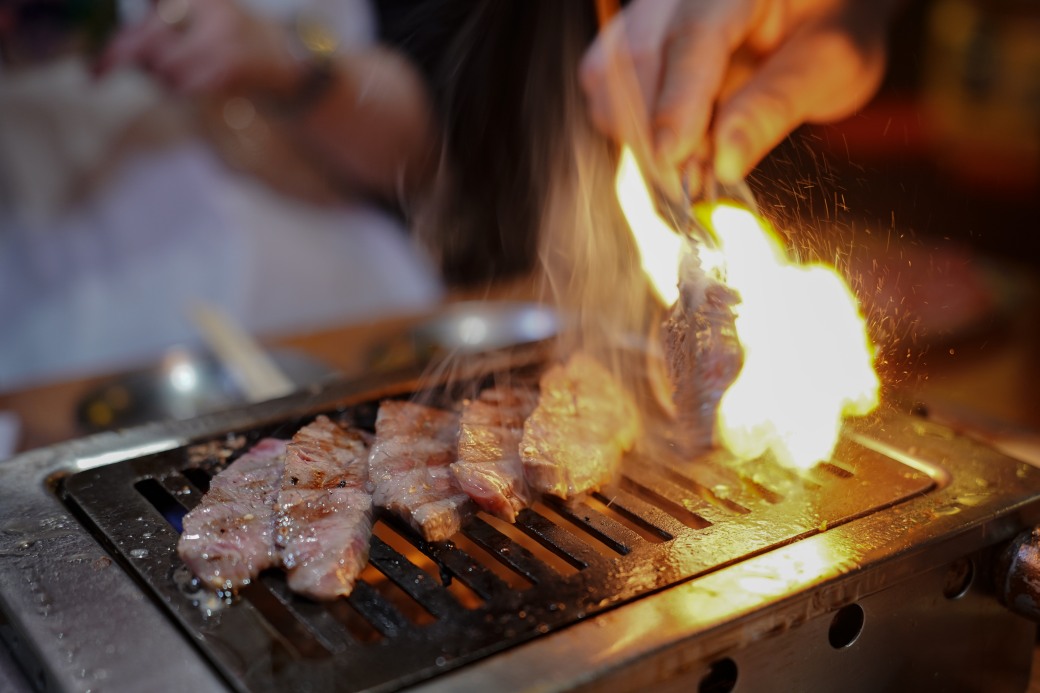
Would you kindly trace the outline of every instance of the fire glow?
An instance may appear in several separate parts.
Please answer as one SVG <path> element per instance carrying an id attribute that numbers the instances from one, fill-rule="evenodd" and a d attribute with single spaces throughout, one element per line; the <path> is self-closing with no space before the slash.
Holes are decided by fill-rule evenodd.
<path id="1" fill-rule="evenodd" d="M 701 252 L 703 270 L 712 273 L 740 295 L 740 303 L 734 308 L 736 333 L 744 353 L 744 363 L 737 378 L 723 396 L 719 406 L 716 436 L 725 448 L 740 459 L 754 459 L 769 451 L 783 464 L 804 469 L 829 459 L 838 441 L 843 417 L 865 415 L 877 407 L 879 382 L 873 367 L 873 349 L 853 293 L 833 268 L 820 264 L 801 266 L 791 260 L 771 226 L 741 206 L 718 203 L 710 210 L 709 221 L 718 239 L 718 250 Z M 678 297 L 679 265 L 682 240 L 658 215 L 631 151 L 623 151 L 616 182 L 618 197 L 640 252 L 643 268 L 664 305 L 671 305 Z"/>

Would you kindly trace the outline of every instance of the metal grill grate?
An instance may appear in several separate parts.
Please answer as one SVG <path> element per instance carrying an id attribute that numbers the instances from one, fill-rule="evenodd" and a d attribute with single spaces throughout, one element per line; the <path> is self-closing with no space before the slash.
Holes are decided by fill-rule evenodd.
<path id="1" fill-rule="evenodd" d="M 351 597 L 322 605 L 291 594 L 278 570 L 263 574 L 230 607 L 197 586 L 175 553 L 180 517 L 199 502 L 209 481 L 205 472 L 192 464 L 186 448 L 81 472 L 64 481 L 65 498 L 179 623 L 234 689 L 246 691 L 317 690 L 358 691 L 396 690 L 567 625 L 627 601 L 890 506 L 931 489 L 934 483 L 927 475 L 845 440 L 833 460 L 801 476 L 764 462 L 742 471 L 720 459 L 681 464 L 634 457 L 617 487 L 568 503 L 546 499 L 521 513 L 514 527 L 479 514 L 453 542 L 428 543 L 390 515 L 379 515 L 369 565 Z M 271 429 L 249 432 L 250 440 L 271 434 Z"/>

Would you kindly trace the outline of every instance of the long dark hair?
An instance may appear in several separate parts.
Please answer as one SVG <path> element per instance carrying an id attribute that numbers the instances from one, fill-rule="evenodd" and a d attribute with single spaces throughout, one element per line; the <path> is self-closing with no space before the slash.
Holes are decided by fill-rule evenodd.
<path id="1" fill-rule="evenodd" d="M 383 5 L 384 33 L 426 70 L 443 128 L 444 152 L 432 202 L 418 226 L 451 282 L 470 284 L 536 270 L 541 273 L 547 297 L 568 310 L 580 322 L 573 335 L 587 347 L 600 345 L 606 336 L 643 329 L 648 299 L 636 252 L 613 192 L 617 147 L 592 129 L 578 81 L 578 65 L 598 26 L 594 3 L 567 0 L 427 0 L 423 2 Z"/>
<path id="2" fill-rule="evenodd" d="M 554 0 L 511 1 L 507 0 L 427 0 L 415 3 L 383 3 L 383 36 L 409 53 L 427 74 L 443 129 L 444 150 L 431 211 L 419 226 L 441 261 L 447 279 L 466 283 L 528 271 L 537 256 L 539 226 L 554 173 L 544 150 L 558 147 L 566 129 L 566 99 L 582 48 L 596 31 L 591 3 Z"/>

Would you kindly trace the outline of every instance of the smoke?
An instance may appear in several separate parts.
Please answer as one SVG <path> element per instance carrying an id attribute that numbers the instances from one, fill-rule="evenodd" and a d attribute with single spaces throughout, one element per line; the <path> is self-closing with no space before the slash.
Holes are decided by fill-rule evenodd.
<path id="1" fill-rule="evenodd" d="M 646 362 L 651 343 L 647 335 L 662 318 L 641 271 L 638 254 L 617 201 L 614 184 L 619 148 L 592 127 L 578 79 L 578 65 L 598 26 L 593 3 L 535 0 L 523 3 L 465 3 L 468 11 L 434 72 L 435 94 L 443 124 L 444 151 L 435 189 L 417 226 L 451 282 L 472 286 L 522 274 L 532 277 L 537 297 L 560 308 L 566 326 L 557 343 L 560 357 L 579 349 L 592 353 L 615 372 L 637 396 L 647 391 Z M 458 18 L 457 3 L 443 3 L 449 15 Z"/>

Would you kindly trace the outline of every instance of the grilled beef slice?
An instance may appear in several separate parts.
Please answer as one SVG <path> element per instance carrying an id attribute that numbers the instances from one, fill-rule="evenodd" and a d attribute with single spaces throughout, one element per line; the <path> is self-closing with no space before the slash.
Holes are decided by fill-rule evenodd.
<path id="1" fill-rule="evenodd" d="M 344 428 L 320 415 L 315 421 L 299 430 L 286 448 L 285 466 L 278 498 L 278 519 L 276 539 L 287 574 L 287 583 L 293 591 L 315 599 L 330 599 L 351 594 L 357 575 L 366 567 L 372 528 L 372 499 L 369 489 L 367 461 L 368 451 L 364 433 L 355 429 Z"/>
<path id="2" fill-rule="evenodd" d="M 369 458 L 371 476 L 375 486 L 374 501 L 378 506 L 387 508 L 407 521 L 430 541 L 445 540 L 457 532 L 469 510 L 469 498 L 456 481 L 449 466 L 457 460 L 458 415 L 414 403 L 398 401 L 386 401 L 381 404 L 376 421 L 376 437 Z"/>
<path id="3" fill-rule="evenodd" d="M 484 390 L 477 399 L 466 403 L 462 411 L 458 447 L 458 461 L 450 466 L 460 486 L 482 510 L 509 522 L 515 522 L 516 514 L 530 503 L 530 492 L 527 487 L 519 454 L 519 446 L 525 421 L 537 404 L 538 393 L 525 388 L 501 386 Z"/>
<path id="4" fill-rule="evenodd" d="M 612 374 L 591 356 L 580 352 L 572 356 L 566 364 L 552 366 L 541 378 L 538 406 L 525 422 L 519 450 L 528 483 L 534 490 L 566 498 L 598 488 L 615 477 L 622 455 L 633 447 L 641 427 L 637 408 L 631 397 Z"/>
<path id="5" fill-rule="evenodd" d="M 274 541 L 275 512 L 274 504 L 282 478 L 286 441 L 268 438 L 262 440 L 212 479 L 209 490 L 198 506 L 184 516 L 182 533 L 177 548 L 180 557 L 201 581 L 216 589 L 236 589 L 247 584 L 263 570 L 279 563 Z"/>
<path id="6" fill-rule="evenodd" d="M 664 351 L 677 414 L 676 441 L 687 456 L 697 455 L 716 446 L 716 425 L 719 403 L 724 393 L 737 377 L 743 364 L 743 352 L 736 335 L 734 307 L 740 298 L 728 287 L 704 275 L 699 268 L 687 266 L 683 278 L 695 277 L 680 284 L 681 298 L 672 308 L 663 328 Z"/>

